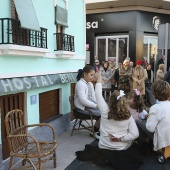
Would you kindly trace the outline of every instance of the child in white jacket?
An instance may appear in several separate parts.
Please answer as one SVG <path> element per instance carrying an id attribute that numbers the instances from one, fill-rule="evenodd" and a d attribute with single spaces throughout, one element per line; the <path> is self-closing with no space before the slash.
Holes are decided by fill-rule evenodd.
<path id="1" fill-rule="evenodd" d="M 153 94 L 158 101 L 159 99 L 159 103 L 154 105 L 150 108 L 149 115 L 146 122 L 139 122 L 139 125 L 142 130 L 151 138 L 153 137 L 154 150 L 156 151 L 161 149 L 167 146 L 170 146 L 170 134 L 169 136 L 170 128 L 170 101 L 168 100 L 170 96 L 170 86 L 167 82 L 160 80 L 153 83 L 152 88 Z"/>
<path id="2" fill-rule="evenodd" d="M 133 140 L 137 138 L 139 134 L 138 129 L 135 122 L 128 109 L 126 98 L 123 96 L 125 95 L 123 91 L 117 92 L 119 91 L 115 91 L 110 97 L 109 105 L 106 103 L 102 95 L 102 91 L 101 74 L 99 73 L 95 76 L 97 76 L 97 83 L 95 87 L 95 93 L 98 107 L 101 114 L 100 131 L 99 148 L 103 149 L 116 150 L 125 150 L 131 146 Z"/>

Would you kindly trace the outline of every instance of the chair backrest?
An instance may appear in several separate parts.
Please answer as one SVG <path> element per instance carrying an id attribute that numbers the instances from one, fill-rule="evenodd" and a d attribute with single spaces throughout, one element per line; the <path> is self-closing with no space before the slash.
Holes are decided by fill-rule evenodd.
<path id="1" fill-rule="evenodd" d="M 13 110 L 7 113 L 5 117 L 5 122 L 6 132 L 8 140 L 9 148 L 10 152 L 17 152 L 21 150 L 28 142 L 27 137 L 10 138 L 11 135 L 16 135 L 27 134 L 27 130 L 25 126 L 25 118 L 24 114 L 21 110 L 17 109 L 15 110 Z"/>
<path id="2" fill-rule="evenodd" d="M 74 103 L 74 94 L 72 94 L 69 98 L 70 105 L 71 109 L 71 120 L 73 120 L 75 118 L 74 113 L 75 106 Z"/>

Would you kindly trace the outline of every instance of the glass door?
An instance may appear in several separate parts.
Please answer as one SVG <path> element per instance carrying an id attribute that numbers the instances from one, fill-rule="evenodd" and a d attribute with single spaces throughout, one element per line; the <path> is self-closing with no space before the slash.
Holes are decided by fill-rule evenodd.
<path id="1" fill-rule="evenodd" d="M 105 38 L 102 38 L 98 39 L 96 46 L 97 44 L 97 55 L 100 62 L 104 60 L 105 60 L 106 56 L 106 39 Z"/>
<path id="2" fill-rule="evenodd" d="M 109 61 L 113 61 L 116 62 L 116 66 L 118 66 L 119 61 L 120 62 L 122 63 L 125 58 L 128 57 L 129 40 L 129 36 L 127 35 L 121 36 L 121 35 L 119 36 L 104 36 L 96 37 L 96 54 L 98 57 L 98 58 L 100 61 L 101 62 L 105 60 Z"/>
<path id="3" fill-rule="evenodd" d="M 148 62 L 149 63 L 156 60 L 156 57 L 158 53 L 158 37 L 156 36 L 144 36 L 143 45 L 143 57 L 146 57 Z"/>

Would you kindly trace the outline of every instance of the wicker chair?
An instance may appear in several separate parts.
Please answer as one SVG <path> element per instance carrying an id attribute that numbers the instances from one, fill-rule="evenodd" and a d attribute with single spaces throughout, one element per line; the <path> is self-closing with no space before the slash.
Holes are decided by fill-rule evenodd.
<path id="1" fill-rule="evenodd" d="M 55 169 L 56 167 L 56 149 L 57 145 L 56 140 L 56 136 L 54 130 L 52 126 L 46 123 L 29 125 L 26 125 L 25 121 L 25 117 L 24 113 L 20 110 L 16 109 L 16 110 L 9 111 L 5 117 L 5 123 L 8 142 L 10 153 L 10 157 L 9 170 L 10 170 L 22 161 L 22 165 L 23 165 L 21 169 L 25 170 L 26 169 L 32 167 L 37 170 L 42 170 L 42 163 L 46 163 L 49 159 L 53 159 L 53 164 Z M 36 139 L 37 138 L 29 134 L 28 133 L 28 128 L 31 127 L 37 127 L 35 126 L 43 127 L 41 126 L 46 126 L 50 128 L 52 132 L 53 136 L 53 140 L 51 141 L 40 141 Z M 14 166 L 13 164 L 13 158 L 16 157 L 21 158 Z"/>
<path id="2" fill-rule="evenodd" d="M 85 115 L 76 111 L 74 103 L 74 94 L 70 96 L 69 99 L 71 108 L 73 115 L 71 115 L 75 120 L 75 121 L 71 134 L 72 137 L 74 130 L 81 130 L 86 129 L 90 131 L 90 133 L 91 131 L 94 137 L 94 125 L 93 120 L 96 120 L 100 119 L 100 115 L 99 117 L 95 116 L 94 117 L 90 111 L 89 109 L 89 115 Z M 87 125 L 88 126 L 83 125 L 82 122 L 85 121 Z M 91 122 L 91 126 L 89 123 L 87 120 L 90 120 Z M 78 128 L 77 126 L 78 124 Z"/>

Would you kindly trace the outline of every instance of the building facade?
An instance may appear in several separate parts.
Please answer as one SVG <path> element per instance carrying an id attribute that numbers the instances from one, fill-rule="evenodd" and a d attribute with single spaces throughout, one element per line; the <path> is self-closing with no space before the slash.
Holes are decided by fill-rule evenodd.
<path id="1" fill-rule="evenodd" d="M 117 66 L 120 61 L 122 63 L 125 58 L 128 57 L 134 62 L 138 59 L 143 59 L 143 56 L 147 58 L 148 62 L 151 62 L 153 58 L 158 59 L 160 56 L 165 54 L 164 50 L 159 50 L 158 43 L 158 30 L 160 24 L 170 23 L 170 15 L 166 14 L 136 10 L 131 10 L 127 11 L 113 12 L 104 13 L 86 14 L 86 27 L 87 37 L 86 43 L 87 49 L 90 53 L 90 63 L 93 64 L 94 62 L 94 56 L 97 55 L 100 61 L 107 60 L 116 61 Z"/>
<path id="2" fill-rule="evenodd" d="M 14 109 L 22 109 L 26 114 L 26 121 L 30 124 L 44 122 L 48 122 L 62 116 L 69 115 L 70 111 L 69 96 L 74 90 L 74 86 L 76 79 L 77 70 L 84 67 L 85 61 L 85 5 L 84 0 L 74 0 L 74 2 L 70 0 L 24 0 L 20 1 L 16 0 L 2 0 L 0 6 L 0 66 L 0 88 L 1 128 L 0 130 L 1 134 L 0 139 L 2 151 L 1 155 L 3 160 L 9 156 L 7 149 L 8 147 L 5 133 L 4 118 L 8 111 Z M 66 127 L 64 122 L 60 126 Z"/>

